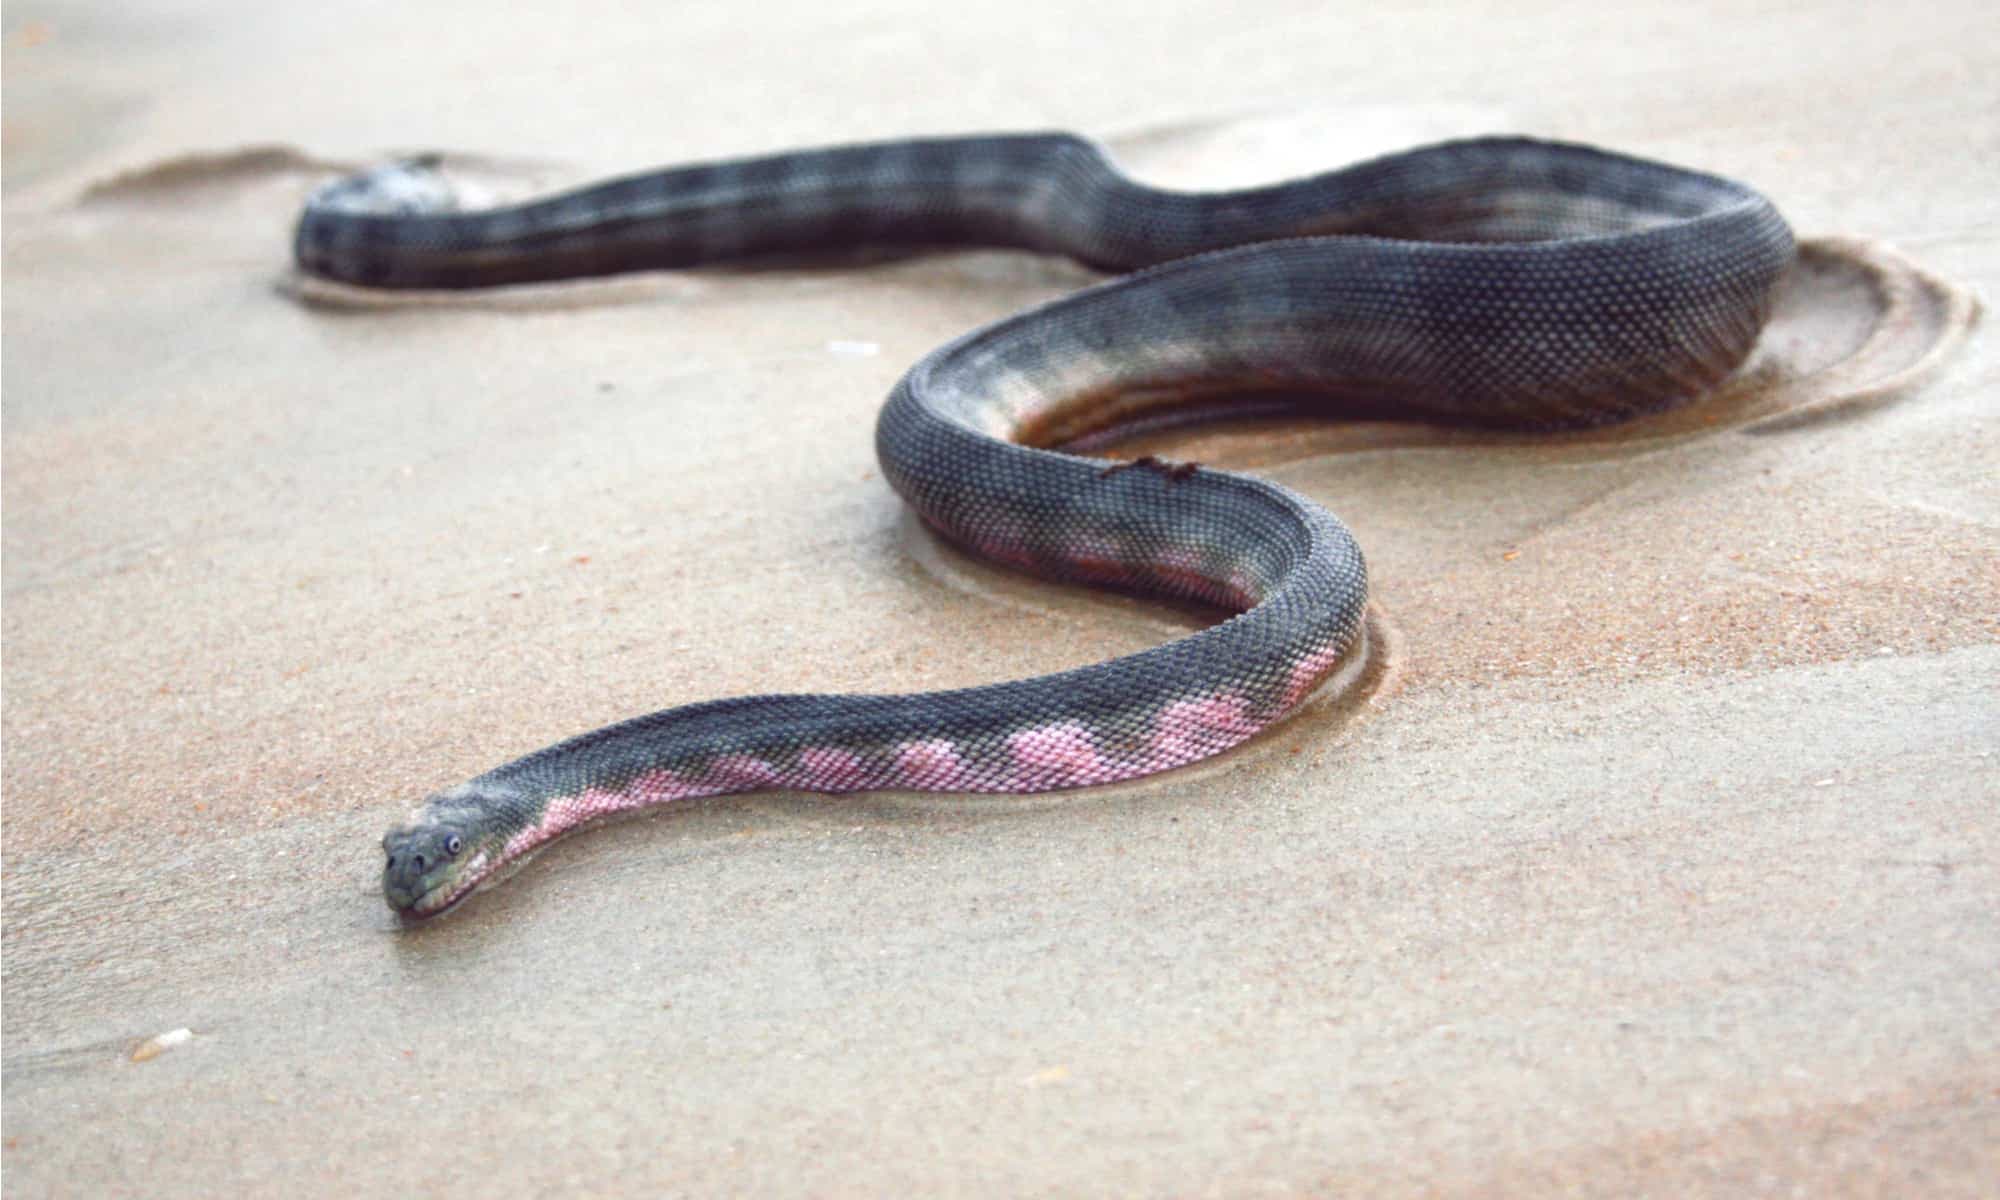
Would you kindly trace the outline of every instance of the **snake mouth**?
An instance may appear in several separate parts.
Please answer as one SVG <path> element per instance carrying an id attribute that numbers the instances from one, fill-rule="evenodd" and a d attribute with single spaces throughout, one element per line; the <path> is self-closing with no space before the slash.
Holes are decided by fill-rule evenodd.
<path id="1" fill-rule="evenodd" d="M 406 905 L 397 905 L 391 900 L 391 907 L 395 909 L 397 917 L 405 924 L 421 923 L 440 916 L 454 908 L 480 887 L 493 872 L 486 854 L 482 852 L 476 856 L 451 880 L 422 894 Z"/>
<path id="2" fill-rule="evenodd" d="M 396 909 L 395 914 L 400 922 L 407 925 L 420 924 L 441 916 L 455 907 L 471 894 L 471 888 L 462 889 L 454 888 L 447 892 L 443 890 L 426 894 L 408 907 Z M 441 895 L 443 899 L 435 899 Z"/>

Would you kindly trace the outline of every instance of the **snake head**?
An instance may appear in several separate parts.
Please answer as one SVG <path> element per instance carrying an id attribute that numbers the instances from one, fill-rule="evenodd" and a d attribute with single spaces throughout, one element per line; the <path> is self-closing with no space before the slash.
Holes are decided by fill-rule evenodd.
<path id="1" fill-rule="evenodd" d="M 388 905 L 404 918 L 417 919 L 438 915 L 465 898 L 501 864 L 507 840 L 506 831 L 496 828 L 496 811 L 485 797 L 468 785 L 433 797 L 404 824 L 392 828 L 384 837 L 383 895 Z"/>

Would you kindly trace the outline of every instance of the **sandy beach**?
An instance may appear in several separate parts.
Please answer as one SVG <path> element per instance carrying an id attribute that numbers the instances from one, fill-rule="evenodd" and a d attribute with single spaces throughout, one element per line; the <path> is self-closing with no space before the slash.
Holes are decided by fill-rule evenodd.
<path id="1" fill-rule="evenodd" d="M 1344 11 L 1317 5 L 868 7 L 583 4 L 506 21 L 471 6 L 98 5 L 22 0 L 4 14 L 4 409 L 0 469 L 4 1195 L 437 1195 L 1323 1195 L 1992 1196 L 2000 1178 L 2000 360 L 1980 306 L 2000 291 L 2000 58 L 1981 4 L 1738 12 L 1724 4 Z M 1369 657 L 1296 719 L 1215 761 L 1134 784 L 1019 800 L 769 795 L 705 802 L 567 839 L 439 922 L 401 929 L 380 899 L 381 833 L 424 795 L 570 734 L 673 704 L 754 692 L 911 692 L 1035 675 L 1142 649 L 1195 628 L 1192 614 L 1023 578 L 945 548 L 903 511 L 872 457 L 874 412 L 907 365 L 962 331 L 1095 280 L 1081 266 L 998 250 L 749 271 L 668 272 L 455 297 L 380 298 L 302 282 L 289 266 L 290 225 L 314 185 L 396 154 L 434 150 L 473 192 L 503 199 L 662 163 L 923 133 L 1048 127 L 1100 137 L 1140 177 L 1195 188 L 1281 178 L 1436 139 L 1504 130 L 1591 142 L 1741 178 L 1772 196 L 1802 237 L 1802 256 L 1753 360 L 1714 397 L 1620 429 L 1540 438 L 1394 426 L 1240 422 L 1126 446 L 1259 473 L 1326 503 L 1355 529 L 1373 579 Z"/>

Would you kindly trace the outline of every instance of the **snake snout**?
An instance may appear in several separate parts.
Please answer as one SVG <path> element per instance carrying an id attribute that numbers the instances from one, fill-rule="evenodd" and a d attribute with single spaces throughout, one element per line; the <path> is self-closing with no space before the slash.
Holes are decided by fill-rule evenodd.
<path id="1" fill-rule="evenodd" d="M 412 910 L 451 877 L 451 864 L 463 850 L 463 837 L 456 829 L 440 826 L 394 829 L 384 839 L 383 846 L 386 857 L 383 876 L 383 893 L 390 906 L 400 911 Z"/>

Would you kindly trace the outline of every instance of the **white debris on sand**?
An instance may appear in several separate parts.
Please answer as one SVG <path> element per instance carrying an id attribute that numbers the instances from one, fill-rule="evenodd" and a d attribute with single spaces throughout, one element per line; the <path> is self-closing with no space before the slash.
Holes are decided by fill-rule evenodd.
<path id="1" fill-rule="evenodd" d="M 145 1062 L 157 1057 L 169 1050 L 190 1042 L 195 1036 L 191 1029 L 182 1027 L 159 1034 L 139 1044 L 131 1053 L 130 1060 L 135 1063 Z"/>

